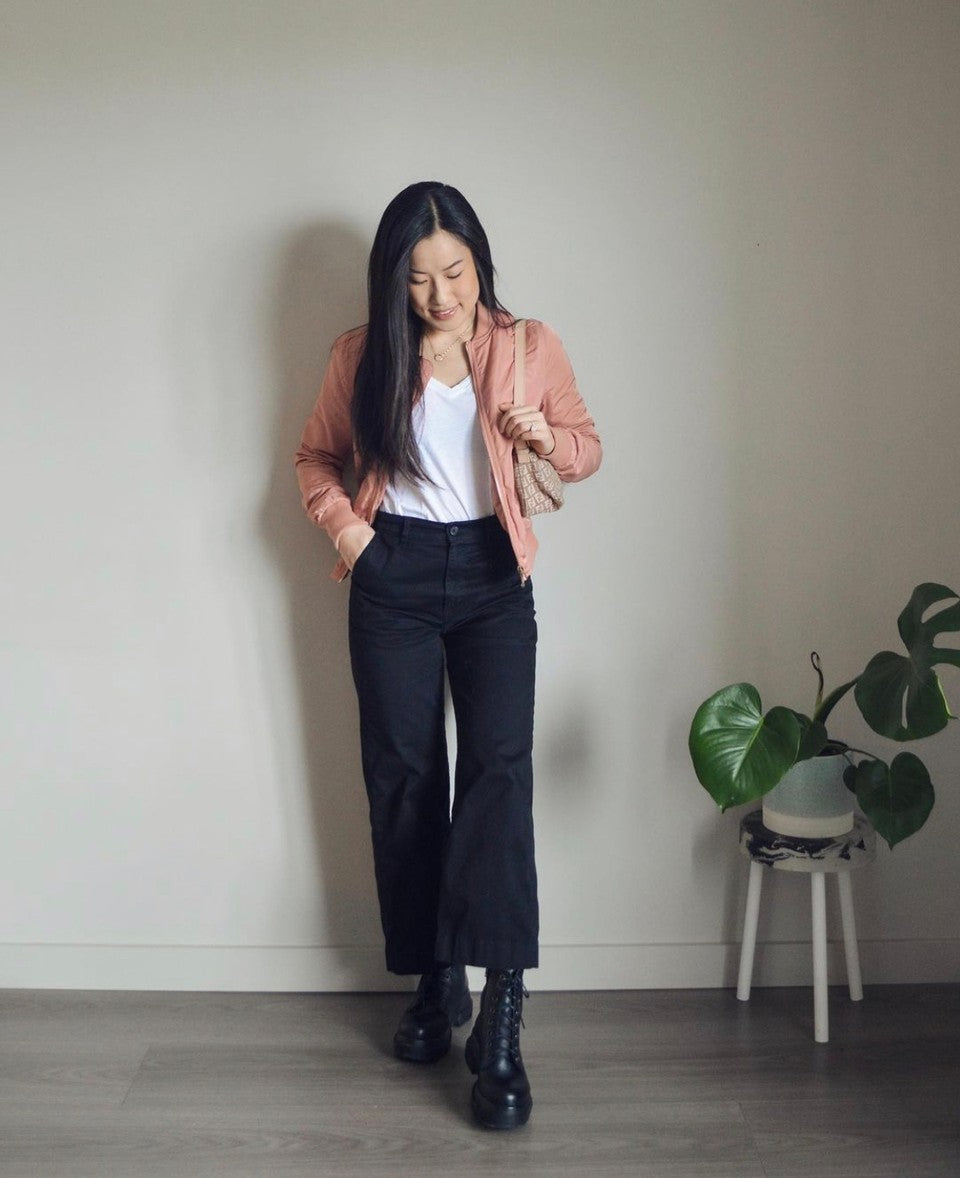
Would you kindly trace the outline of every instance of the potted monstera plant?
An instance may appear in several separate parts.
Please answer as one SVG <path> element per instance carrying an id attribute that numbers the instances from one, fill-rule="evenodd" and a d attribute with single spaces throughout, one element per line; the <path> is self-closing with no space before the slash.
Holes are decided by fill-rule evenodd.
<path id="1" fill-rule="evenodd" d="M 824 680 L 818 654 L 810 655 L 819 684 L 812 716 L 781 705 L 764 712 L 757 689 L 747 682 L 724 687 L 699 706 L 690 728 L 689 747 L 697 778 L 722 809 L 768 797 L 780 784 L 790 794 L 814 789 L 836 769 L 840 792 L 854 795 L 864 815 L 891 847 L 921 829 L 933 808 L 935 791 L 926 767 L 913 752 L 899 752 L 888 765 L 877 756 L 828 735 L 826 724 L 836 706 L 850 690 L 867 724 L 876 733 L 899 742 L 917 741 L 943 730 L 953 716 L 935 667 L 944 663 L 960 667 L 960 650 L 935 645 L 940 634 L 960 631 L 960 599 L 955 591 L 937 583 L 918 584 L 897 622 L 906 653 L 883 651 L 873 656 L 859 675 L 824 695 Z M 837 802 L 827 806 L 834 813 L 819 830 L 825 835 L 836 818 Z"/>

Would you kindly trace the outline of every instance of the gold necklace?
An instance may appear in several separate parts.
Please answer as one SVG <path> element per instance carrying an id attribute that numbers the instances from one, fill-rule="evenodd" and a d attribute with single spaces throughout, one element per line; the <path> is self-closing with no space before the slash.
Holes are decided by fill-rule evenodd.
<path id="1" fill-rule="evenodd" d="M 439 363 L 457 343 L 461 342 L 463 338 L 463 333 L 460 333 L 455 337 L 453 341 L 449 344 L 441 351 L 432 353 L 434 363 Z"/>
<path id="2" fill-rule="evenodd" d="M 455 337 L 453 341 L 449 344 L 440 352 L 433 352 L 433 359 L 434 363 L 439 363 L 454 346 L 465 339 L 467 332 L 463 331 Z M 429 346 L 425 333 L 423 337 L 423 342 Z M 472 334 L 474 324 L 471 324 L 470 330 L 470 334 Z"/>

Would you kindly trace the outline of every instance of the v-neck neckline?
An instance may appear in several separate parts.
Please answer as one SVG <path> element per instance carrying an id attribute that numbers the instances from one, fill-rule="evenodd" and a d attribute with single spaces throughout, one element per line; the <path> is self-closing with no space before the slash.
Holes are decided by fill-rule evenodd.
<path id="1" fill-rule="evenodd" d="M 462 380 L 451 386 L 445 384 L 437 378 L 432 375 L 427 384 L 433 383 L 446 393 L 458 391 L 465 384 L 472 379 L 469 371 Z"/>

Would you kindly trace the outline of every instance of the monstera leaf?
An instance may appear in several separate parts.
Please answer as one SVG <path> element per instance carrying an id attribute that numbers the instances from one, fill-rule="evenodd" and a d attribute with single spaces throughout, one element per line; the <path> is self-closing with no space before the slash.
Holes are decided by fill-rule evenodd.
<path id="1" fill-rule="evenodd" d="M 689 736 L 689 748 L 698 779 L 722 809 L 752 801 L 767 793 L 797 761 L 816 755 L 827 741 L 827 734 L 822 725 L 786 707 L 774 707 L 764 715 L 759 694 L 751 684 L 741 683 L 724 687 L 700 705 L 694 717 Z"/>
<path id="2" fill-rule="evenodd" d="M 944 663 L 960 666 L 960 651 L 935 647 L 934 642 L 939 633 L 960 631 L 960 599 L 940 610 L 924 621 L 923 616 L 932 605 L 959 597 L 952 589 L 933 583 L 924 583 L 917 586 L 898 620 L 898 629 L 908 652 L 906 656 L 889 651 L 880 652 L 872 658 L 856 683 L 854 697 L 867 723 L 877 733 L 899 741 L 913 740 L 931 735 L 943 729 L 952 717 L 935 666 Z"/>
<path id="3" fill-rule="evenodd" d="M 891 847 L 922 828 L 934 806 L 934 788 L 924 764 L 912 753 L 899 753 L 890 765 L 827 734 L 825 722 L 850 689 L 865 720 L 877 734 L 900 741 L 916 740 L 940 732 L 953 717 L 935 668 L 942 663 L 960 667 L 960 649 L 936 646 L 938 635 L 960 632 L 960 595 L 944 585 L 928 582 L 917 585 L 897 623 L 907 654 L 884 651 L 874 656 L 860 675 L 824 694 L 824 680 L 818 654 L 810 655 L 819 682 L 813 719 L 786 707 L 774 707 L 764 714 L 758 691 L 748 683 L 737 683 L 721 689 L 699 706 L 690 728 L 689 747 L 697 778 L 722 809 L 756 800 L 771 790 L 794 764 L 823 752 L 842 752 L 849 760 L 856 756 L 864 758 L 845 771 L 844 778 L 870 822 Z"/>
<path id="4" fill-rule="evenodd" d="M 891 848 L 920 829 L 931 812 L 935 799 L 934 788 L 924 764 L 913 753 L 903 752 L 896 756 L 889 767 L 881 760 L 867 760 L 845 769 L 844 778 L 847 784 L 856 794 L 859 805 L 870 822 Z"/>

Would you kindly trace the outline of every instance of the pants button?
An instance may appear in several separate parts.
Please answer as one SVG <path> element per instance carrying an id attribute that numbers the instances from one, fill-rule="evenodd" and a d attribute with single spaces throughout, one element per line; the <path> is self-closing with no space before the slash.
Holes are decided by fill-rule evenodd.
<path id="1" fill-rule="evenodd" d="M 456 525 L 449 527 L 449 535 L 453 536 L 457 535 L 459 529 Z"/>

